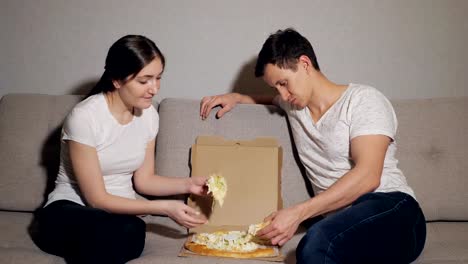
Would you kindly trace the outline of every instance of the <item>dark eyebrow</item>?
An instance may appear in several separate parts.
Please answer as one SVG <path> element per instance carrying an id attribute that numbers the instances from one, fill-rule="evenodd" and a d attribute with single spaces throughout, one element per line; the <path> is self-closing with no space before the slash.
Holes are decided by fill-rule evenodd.
<path id="1" fill-rule="evenodd" d="M 281 82 L 285 82 L 287 80 L 284 79 L 280 79 L 282 80 L 279 80 L 274 84 L 277 85 Z"/>
<path id="2" fill-rule="evenodd" d="M 153 75 L 147 74 L 149 75 L 139 76 L 137 77 L 139 78 L 151 78 L 155 76 Z M 156 76 L 161 76 L 163 72 L 161 72 L 161 73 Z"/>

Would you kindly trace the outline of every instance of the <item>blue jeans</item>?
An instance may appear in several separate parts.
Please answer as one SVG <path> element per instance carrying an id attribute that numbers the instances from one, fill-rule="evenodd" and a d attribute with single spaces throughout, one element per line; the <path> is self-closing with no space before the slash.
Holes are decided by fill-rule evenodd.
<path id="1" fill-rule="evenodd" d="M 351 206 L 321 220 L 313 225 L 299 243 L 296 254 L 298 264 L 305 263 L 321 264 L 340 263 L 372 263 L 376 264 L 387 263 L 397 264 L 402 263 L 410 263 L 418 257 L 424 247 L 426 236 L 426 225 L 423 213 L 416 200 L 409 195 L 401 192 L 395 192 L 387 193 L 377 192 L 366 194 L 357 199 Z"/>

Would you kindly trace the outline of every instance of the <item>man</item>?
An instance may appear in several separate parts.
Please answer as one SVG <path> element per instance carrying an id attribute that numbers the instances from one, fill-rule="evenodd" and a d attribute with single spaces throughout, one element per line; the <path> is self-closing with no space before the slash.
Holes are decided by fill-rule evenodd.
<path id="1" fill-rule="evenodd" d="M 263 238 L 271 240 L 272 244 L 281 246 L 290 240 L 302 221 L 320 215 L 327 216 L 310 228 L 299 244 L 296 253 L 298 263 L 408 263 L 416 259 L 424 247 L 426 232 L 424 215 L 402 172 L 397 168 L 395 135 L 397 128 L 397 121 L 393 108 L 385 96 L 374 88 L 357 84 L 341 85 L 333 83 L 321 72 L 313 49 L 309 41 L 293 29 L 284 29 L 269 36 L 259 53 L 255 70 L 256 77 L 262 77 L 267 84 L 278 91 L 278 96 L 252 96 L 235 93 L 204 97 L 201 102 L 200 113 L 202 119 L 206 118 L 215 106 L 222 106 L 216 116 L 221 117 L 239 103 L 276 104 L 287 113 L 298 152 L 316 196 L 308 200 L 273 213 L 264 220 L 272 222 L 257 234 Z"/>

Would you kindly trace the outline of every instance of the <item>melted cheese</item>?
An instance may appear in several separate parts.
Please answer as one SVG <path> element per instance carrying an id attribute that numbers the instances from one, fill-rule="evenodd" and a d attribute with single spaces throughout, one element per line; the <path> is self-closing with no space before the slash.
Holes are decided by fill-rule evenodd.
<path id="1" fill-rule="evenodd" d="M 231 231 L 227 232 L 223 232 L 205 233 L 196 234 L 193 238 L 193 242 L 204 245 L 208 248 L 213 249 L 226 251 L 239 252 L 248 252 L 256 250 L 258 248 L 263 246 L 251 241 L 253 236 L 244 231 Z"/>
<path id="2" fill-rule="evenodd" d="M 223 205 L 225 196 L 226 196 L 227 190 L 227 186 L 226 181 L 224 177 L 218 174 L 215 174 L 211 175 L 207 182 L 208 189 L 208 193 L 212 193 L 212 194 L 214 198 L 219 204 L 221 206 Z"/>
<path id="3" fill-rule="evenodd" d="M 261 223 L 255 224 L 251 224 L 248 229 L 248 234 L 253 235 L 251 236 L 255 236 L 258 231 L 267 226 L 270 222 L 263 222 Z"/>

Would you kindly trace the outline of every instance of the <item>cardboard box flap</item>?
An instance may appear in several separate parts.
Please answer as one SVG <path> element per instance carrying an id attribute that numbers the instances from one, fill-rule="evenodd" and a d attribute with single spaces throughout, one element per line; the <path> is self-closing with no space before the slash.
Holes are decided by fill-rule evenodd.
<path id="1" fill-rule="evenodd" d="M 202 226 L 190 230 L 190 232 L 210 232 L 218 230 L 246 230 L 250 224 L 261 223 L 265 217 L 282 207 L 280 182 L 281 176 L 282 150 L 275 138 L 257 138 L 253 140 L 229 140 L 216 136 L 201 136 L 196 139 L 196 143 L 192 146 L 191 157 L 192 177 L 208 176 L 215 173 L 220 174 L 226 179 L 228 188 L 226 198 L 222 207 L 217 203 L 213 203 L 213 197 L 190 196 L 188 202 L 190 206 L 205 214 L 210 222 Z"/>
<path id="2" fill-rule="evenodd" d="M 206 145 L 229 146 L 233 146 L 237 145 L 242 146 L 275 147 L 279 146 L 277 141 L 275 138 L 267 137 L 259 137 L 253 140 L 227 140 L 222 137 L 216 136 L 199 136 L 196 140 L 196 145 Z"/>

